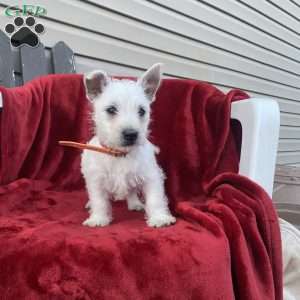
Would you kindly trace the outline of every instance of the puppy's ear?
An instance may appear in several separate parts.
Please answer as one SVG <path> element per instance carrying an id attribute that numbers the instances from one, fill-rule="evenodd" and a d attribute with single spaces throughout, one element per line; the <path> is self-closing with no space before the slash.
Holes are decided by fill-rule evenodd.
<path id="1" fill-rule="evenodd" d="M 97 71 L 93 71 L 89 73 L 84 74 L 84 83 L 86 90 L 86 94 L 88 98 L 92 101 L 103 92 L 105 88 L 108 84 L 110 79 L 109 78 L 105 72 L 98 70 Z"/>
<path id="2" fill-rule="evenodd" d="M 160 63 L 156 63 L 158 64 L 155 64 L 146 71 L 138 80 L 138 85 L 139 83 L 142 87 L 149 101 L 153 101 L 155 94 L 157 91 L 160 84 L 161 76 L 161 68 L 162 64 Z"/>

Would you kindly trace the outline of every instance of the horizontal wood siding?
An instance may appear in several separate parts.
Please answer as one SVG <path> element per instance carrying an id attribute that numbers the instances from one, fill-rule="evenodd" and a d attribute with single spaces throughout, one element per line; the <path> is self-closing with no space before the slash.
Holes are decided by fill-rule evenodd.
<path id="1" fill-rule="evenodd" d="M 300 2 L 296 0 L 269 0 L 265 1 L 259 0 L 222 1 L 218 0 L 148 0 L 91 0 L 87 1 L 65 0 L 48 1 L 44 0 L 32 0 L 29 4 L 45 6 L 48 11 L 47 17 L 38 20 L 45 25 L 46 31 L 40 38 L 47 47 L 52 47 L 58 40 L 63 40 L 74 50 L 77 72 L 83 72 L 101 67 L 113 75 L 138 75 L 153 63 L 158 62 L 164 63 L 164 72 L 166 76 L 192 78 L 207 81 L 226 91 L 232 88 L 240 88 L 255 96 L 271 97 L 279 102 L 281 113 L 281 125 L 278 164 L 300 165 Z M 0 18 L 1 29 L 11 20 L 4 15 L 4 7 L 13 3 L 9 0 L 0 1 L 2 12 Z"/>

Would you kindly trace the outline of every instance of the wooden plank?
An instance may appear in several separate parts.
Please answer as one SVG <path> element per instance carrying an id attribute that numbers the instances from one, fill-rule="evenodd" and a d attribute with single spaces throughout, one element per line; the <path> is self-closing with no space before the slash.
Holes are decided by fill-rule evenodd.
<path id="1" fill-rule="evenodd" d="M 52 74 L 56 73 L 54 71 L 54 67 L 52 58 L 52 54 L 51 50 L 53 49 L 45 47 L 45 51 L 46 63 L 47 74 Z"/>
<path id="2" fill-rule="evenodd" d="M 300 55 L 299 51 L 300 47 L 300 40 L 293 36 L 293 44 L 297 45 L 298 49 L 281 41 L 272 37 L 268 34 L 250 26 L 239 20 L 221 12 L 202 3 L 190 0 L 182 1 L 177 1 L 175 6 L 173 0 L 154 0 L 152 1 L 170 9 L 176 10 L 180 14 L 185 14 L 199 21 L 215 27 L 244 39 L 245 38 L 255 44 L 282 54 L 287 55 L 295 60 L 300 61 Z M 223 2 L 207 1 L 208 4 L 217 3 L 216 7 L 221 8 L 223 7 Z"/>
<path id="3" fill-rule="evenodd" d="M 284 176 L 275 175 L 274 181 L 277 183 L 284 184 L 294 185 L 298 185 L 298 188 L 300 188 L 300 177 L 296 178 L 298 177 Z"/>
<path id="4" fill-rule="evenodd" d="M 113 75 L 119 75 L 138 76 L 142 74 L 143 70 L 140 68 L 132 66 L 126 66 L 118 64 L 114 62 L 107 62 L 97 58 L 88 58 L 77 54 L 75 55 L 76 69 L 78 73 L 82 73 L 96 69 L 101 69 L 107 71 L 108 74 Z M 300 102 L 296 101 L 291 101 L 268 96 L 259 93 L 249 92 L 246 90 L 251 97 L 260 97 L 273 99 L 277 100 L 280 107 L 281 111 L 286 112 L 286 116 L 290 112 L 300 114 Z M 233 88 L 230 86 L 226 86 L 215 84 L 214 85 L 218 88 L 225 93 L 229 92 Z"/>
<path id="5" fill-rule="evenodd" d="M 160 62 L 165 63 L 165 73 L 168 75 L 179 76 L 187 78 L 193 78 L 227 86 L 231 86 L 256 92 L 261 92 L 276 96 L 277 98 L 300 99 L 300 90 L 272 83 L 259 79 L 232 71 L 202 63 L 191 62 L 190 60 L 182 58 L 150 49 L 146 49 L 140 46 L 134 45 L 108 37 L 99 35 L 79 29 L 60 24 L 59 26 L 52 21 L 44 20 L 43 22 L 47 30 L 46 46 L 50 47 L 56 43 L 60 39 L 65 41 L 74 51 L 74 53 L 79 53 L 84 56 L 95 58 L 99 57 L 104 60 L 134 67 L 137 66 L 145 69 L 155 62 Z"/>
<path id="6" fill-rule="evenodd" d="M 280 131 L 280 138 L 293 139 L 300 139 L 300 128 L 298 127 L 281 126 Z"/>
<path id="7" fill-rule="evenodd" d="M 84 28 L 102 34 L 106 34 L 123 40 L 125 36 L 128 42 L 135 43 L 161 51 L 166 51 L 185 58 L 210 64 L 245 73 L 290 86 L 300 88 L 300 82 L 299 77 L 286 72 L 240 56 L 191 40 L 181 37 L 176 34 L 168 32 L 158 29 L 146 24 L 141 25 L 138 21 L 129 19 L 123 16 L 119 16 L 113 13 L 100 8 L 96 10 L 92 9 L 88 4 L 81 2 L 77 2 L 67 3 L 62 0 L 54 1 L 48 10 L 48 14 L 52 19 L 69 23 L 71 25 L 77 25 L 78 21 L 83 14 L 89 19 L 88 25 L 84 23 Z M 68 9 L 72 9 L 72 14 L 65 15 L 64 12 Z M 79 26 L 83 26 L 83 24 L 78 24 Z M 101 18 L 101 23 L 98 22 Z"/>
<path id="8" fill-rule="evenodd" d="M 1 30 L 0 31 L 0 80 L 0 84 L 8 87 L 12 87 L 15 86 L 13 63 L 13 56 L 11 47 L 10 40 L 6 34 Z"/>
<path id="9" fill-rule="evenodd" d="M 295 33 L 299 33 L 299 24 L 296 20 L 285 13 L 282 10 L 278 9 L 267 1 L 255 0 L 239 0 L 246 5 L 251 7 L 255 10 L 267 16 L 271 19 L 278 23 L 279 23 Z M 283 1 L 286 2 L 288 1 Z"/>
<path id="10" fill-rule="evenodd" d="M 207 43 L 228 51 L 260 61 L 271 66 L 279 66 L 283 69 L 289 70 L 299 75 L 299 65 L 296 63 L 286 58 L 277 55 L 264 49 L 261 49 L 243 40 L 238 39 L 221 31 L 203 24 L 191 19 L 161 8 L 152 4 L 153 3 L 135 0 L 116 0 L 112 1 L 108 0 L 90 0 L 96 5 L 100 5 L 113 10 L 137 19 L 143 22 L 153 24 L 153 20 L 159 20 L 159 27 L 164 28 L 171 31 L 185 36 L 186 37 Z M 291 66 L 295 64 L 295 68 Z M 284 60 L 286 64 L 283 63 Z"/>
<path id="11" fill-rule="evenodd" d="M 275 100 L 278 102 L 280 109 L 281 112 L 291 113 L 296 114 L 300 114 L 300 101 L 294 100 L 290 100 L 279 98 L 277 95 L 277 97 L 269 95 L 264 94 L 266 93 L 260 92 L 262 93 L 250 91 L 246 89 L 244 89 L 245 93 L 246 91 L 250 97 L 258 97 L 262 98 Z M 224 89 L 224 92 L 228 92 L 232 87 L 228 87 L 230 86 L 223 88 L 222 86 L 218 85 L 214 84 L 223 91 Z"/>
<path id="12" fill-rule="evenodd" d="M 284 113 L 281 113 L 280 124 L 283 125 L 291 126 L 295 126 L 299 127 L 300 125 L 300 115 Z"/>
<path id="13" fill-rule="evenodd" d="M 265 16 L 259 13 L 238 1 L 225 1 L 221 2 L 218 0 L 203 0 L 201 1 L 223 12 L 227 15 L 232 17 L 242 22 L 255 28 L 256 30 L 261 31 L 266 33 L 285 42 L 298 47 L 300 46 L 300 41 L 297 35 L 279 24 L 271 20 Z M 278 2 L 283 2 L 285 6 L 287 1 L 278 0 Z M 244 34 L 243 36 L 248 38 L 248 34 Z"/>
<path id="14" fill-rule="evenodd" d="M 290 0 L 291 3 L 298 7 L 300 7 L 300 1 L 298 0 Z"/>
<path id="15" fill-rule="evenodd" d="M 82 56 L 77 54 L 76 56 L 75 54 L 75 65 L 77 73 L 83 73 L 91 71 L 96 69 L 103 70 L 108 74 L 110 75 L 129 76 L 134 76 L 136 77 L 141 75 L 144 71 L 139 68 L 121 65 L 120 64 L 107 62 L 100 59 L 93 59 L 85 57 Z"/>
<path id="16" fill-rule="evenodd" d="M 47 74 L 47 68 L 44 45 L 41 43 L 36 47 L 32 47 L 25 45 L 21 46 L 20 49 L 20 53 L 22 69 L 23 83 L 25 83 L 30 80 L 39 76 Z"/>
<path id="17" fill-rule="evenodd" d="M 300 151 L 300 140 L 298 139 L 280 139 L 278 147 L 278 151 L 280 152 L 289 151 Z"/>
<path id="18" fill-rule="evenodd" d="M 269 2 L 273 4 L 273 5 L 277 7 L 288 14 L 289 14 L 295 18 L 296 20 L 300 21 L 300 7 L 296 5 L 290 1 L 284 1 L 284 2 L 281 0 L 269 0 Z"/>
<path id="19" fill-rule="evenodd" d="M 37 3 L 41 5 L 46 4 L 49 16 L 55 19 L 82 27 L 91 26 L 93 31 L 97 26 L 97 30 L 106 34 L 114 34 L 113 31 L 118 31 L 122 38 L 136 40 L 151 40 L 146 32 L 142 35 L 141 32 L 146 26 L 146 22 L 150 31 L 162 33 L 166 34 L 172 32 L 179 40 L 186 41 L 192 41 L 202 44 L 209 44 L 217 48 L 234 53 L 242 57 L 247 57 L 254 61 L 258 61 L 273 68 L 279 68 L 292 72 L 296 74 L 300 74 L 299 65 L 295 62 L 264 49 L 255 46 L 247 41 L 236 38 L 217 29 L 179 15 L 161 8 L 154 4 L 145 1 L 125 0 L 104 1 L 106 0 L 92 1 L 95 5 L 101 5 L 96 7 L 87 3 L 62 0 L 56 1 L 51 4 L 45 0 L 41 1 L 34 0 L 33 4 Z M 82 15 L 83 9 L 90 22 L 82 24 L 78 23 L 78 20 L 82 19 Z M 108 12 L 103 12 L 102 6 L 106 7 L 110 10 L 116 11 L 111 17 Z M 168 39 L 159 38 L 166 46 L 160 49 L 168 49 Z M 153 20 L 159 20 L 160 29 L 153 27 Z M 72 6 L 72 14 L 64 15 L 64 11 Z M 113 19 L 115 23 L 108 22 L 106 15 Z M 177 45 L 178 48 L 187 51 L 188 47 L 182 47 Z M 202 59 L 202 53 L 198 53 L 197 59 Z M 129 26 L 137 25 L 133 30 L 129 30 Z M 9 0 L 1 2 L 9 3 Z M 96 17 L 97 13 L 102 15 Z M 130 17 L 124 17 L 125 14 Z M 99 17 L 102 19 L 99 23 Z M 212 55 L 210 59 L 215 58 Z"/>
<path id="20" fill-rule="evenodd" d="M 300 101 L 291 101 L 282 99 L 278 99 L 278 101 L 280 108 L 281 112 L 290 112 L 296 114 L 300 114 Z"/>
<path id="21" fill-rule="evenodd" d="M 62 41 L 57 43 L 56 43 L 54 47 L 51 49 L 52 55 L 52 59 L 54 71 L 54 73 L 75 73 L 74 53 L 73 52 L 70 47 L 63 42 Z"/>
<path id="22" fill-rule="evenodd" d="M 298 204 L 283 203 L 283 204 L 279 203 L 275 203 L 276 209 L 278 213 L 279 217 L 294 225 L 299 231 L 300 229 L 300 221 L 299 223 L 300 217 L 300 205 Z M 291 202 L 296 202 L 295 195 L 300 194 L 299 187 L 295 187 L 295 189 L 291 191 L 289 190 L 291 189 L 284 189 L 282 194 L 278 195 L 273 195 L 277 198 L 278 196 L 278 200 L 286 198 L 291 199 Z"/>
<path id="23" fill-rule="evenodd" d="M 20 48 L 18 48 L 12 47 L 12 52 L 13 68 L 14 76 L 15 86 L 21 86 L 23 83 L 22 73 L 22 69 L 20 55 Z"/>
<path id="24" fill-rule="evenodd" d="M 299 168 L 300 167 L 300 163 L 295 163 L 297 164 L 290 164 L 290 166 L 293 166 Z"/>
<path id="25" fill-rule="evenodd" d="M 296 177 L 299 177 L 300 179 L 300 168 L 295 167 L 291 166 L 283 165 L 276 165 L 276 176 Z"/>
<path id="26" fill-rule="evenodd" d="M 300 152 L 279 152 L 277 156 L 277 163 L 280 164 L 285 164 L 290 163 L 288 164 L 294 163 L 292 164 L 299 163 L 300 163 Z"/>

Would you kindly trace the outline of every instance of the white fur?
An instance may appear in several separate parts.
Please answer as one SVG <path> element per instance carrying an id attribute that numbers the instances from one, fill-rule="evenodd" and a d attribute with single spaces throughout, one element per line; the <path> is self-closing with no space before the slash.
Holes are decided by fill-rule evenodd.
<path id="1" fill-rule="evenodd" d="M 95 135 L 88 143 L 99 146 L 103 145 L 129 152 L 125 157 L 115 157 L 110 155 L 87 150 L 83 150 L 81 168 L 84 176 L 89 197 L 86 207 L 90 209 L 90 217 L 82 223 L 90 227 L 107 225 L 112 221 L 111 200 L 127 200 L 128 210 L 140 210 L 145 209 L 147 222 L 149 226 L 157 227 L 169 225 L 175 222 L 175 218 L 170 214 L 164 188 L 164 175 L 155 158 L 156 147 L 149 142 L 147 138 L 150 118 L 150 106 L 160 82 L 160 65 L 156 64 L 145 73 L 137 82 L 126 80 L 110 80 L 103 71 L 97 71 L 87 74 L 84 78 L 87 94 L 93 102 L 93 118 L 95 125 Z M 138 131 L 138 139 L 134 145 L 122 146 L 122 130 L 130 128 Z M 109 115 L 106 110 L 111 104 L 117 107 L 118 113 L 113 116 Z M 138 191 L 142 191 L 145 199 L 144 205 L 137 196 Z M 138 113 L 140 106 L 145 110 L 145 114 L 142 118 Z"/>

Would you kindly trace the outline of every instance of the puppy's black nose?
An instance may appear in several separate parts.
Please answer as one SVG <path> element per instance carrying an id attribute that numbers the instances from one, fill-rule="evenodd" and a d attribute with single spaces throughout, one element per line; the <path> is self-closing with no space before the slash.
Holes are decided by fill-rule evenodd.
<path id="1" fill-rule="evenodd" d="M 122 134 L 124 142 L 124 146 L 128 146 L 133 145 L 136 141 L 138 137 L 138 131 L 137 131 L 133 129 L 127 128 L 129 129 L 124 129 L 122 132 Z"/>

